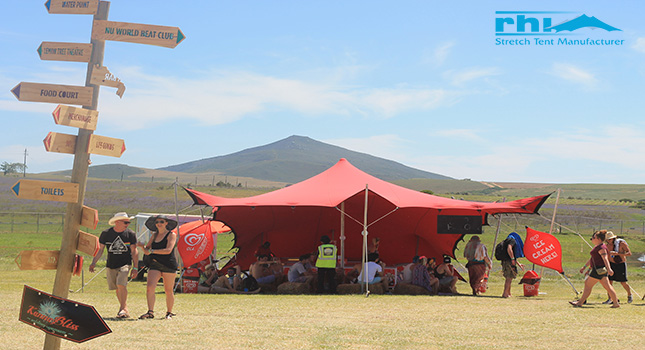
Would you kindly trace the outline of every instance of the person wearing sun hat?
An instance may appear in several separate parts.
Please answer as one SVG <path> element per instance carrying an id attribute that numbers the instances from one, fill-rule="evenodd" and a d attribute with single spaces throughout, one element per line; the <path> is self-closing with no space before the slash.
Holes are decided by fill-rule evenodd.
<path id="1" fill-rule="evenodd" d="M 108 252 L 106 265 L 108 286 L 109 290 L 116 290 L 116 295 L 120 305 L 116 318 L 129 318 L 129 313 L 127 307 L 127 292 L 128 274 L 132 278 L 136 277 L 138 270 L 138 254 L 136 246 L 137 242 L 136 234 L 131 230 L 128 227 L 134 217 L 128 216 L 126 212 L 119 212 L 109 219 L 108 223 L 111 227 L 100 234 L 99 241 L 99 249 L 92 262 L 89 267 L 90 272 L 95 272 L 96 263 L 101 257 L 106 246 Z"/>
<path id="2" fill-rule="evenodd" d="M 176 228 L 178 224 L 176 220 L 170 218 L 164 215 L 155 215 L 146 220 L 145 225 L 152 233 L 150 239 L 147 244 L 138 244 L 143 248 L 144 254 L 150 256 L 150 260 L 146 291 L 148 311 L 139 317 L 141 319 L 150 319 L 154 318 L 155 292 L 156 287 L 160 279 L 163 278 L 164 289 L 165 293 L 167 310 L 165 318 L 170 319 L 176 315 L 172 311 L 174 304 L 174 285 L 178 264 L 175 254 L 175 246 L 177 242 L 177 232 L 172 230 Z"/>
<path id="3" fill-rule="evenodd" d="M 609 277 L 609 281 L 612 286 L 614 281 L 621 283 L 622 287 L 627 291 L 628 297 L 628 303 L 632 303 L 633 299 L 631 287 L 628 283 L 626 257 L 633 255 L 627 243 L 624 239 L 619 238 L 611 231 L 607 231 L 606 242 L 609 252 L 609 260 L 611 268 L 615 273 Z M 606 300 L 604 304 L 612 303 L 609 297 L 607 302 Z"/>

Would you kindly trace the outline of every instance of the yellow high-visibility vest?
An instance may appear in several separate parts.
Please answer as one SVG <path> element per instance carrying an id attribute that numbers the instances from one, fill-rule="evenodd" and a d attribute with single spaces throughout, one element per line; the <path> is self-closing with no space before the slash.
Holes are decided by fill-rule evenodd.
<path id="1" fill-rule="evenodd" d="M 318 257 L 316 263 L 316 268 L 335 268 L 337 261 L 337 250 L 335 245 L 331 244 L 323 244 L 318 247 Z"/>

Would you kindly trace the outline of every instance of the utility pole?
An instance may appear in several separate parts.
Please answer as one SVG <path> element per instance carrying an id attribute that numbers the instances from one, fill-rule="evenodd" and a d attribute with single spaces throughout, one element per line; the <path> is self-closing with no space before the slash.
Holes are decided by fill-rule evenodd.
<path id="1" fill-rule="evenodd" d="M 23 177 L 26 177 L 27 159 L 27 150 L 26 147 L 24 153 L 23 170 Z"/>

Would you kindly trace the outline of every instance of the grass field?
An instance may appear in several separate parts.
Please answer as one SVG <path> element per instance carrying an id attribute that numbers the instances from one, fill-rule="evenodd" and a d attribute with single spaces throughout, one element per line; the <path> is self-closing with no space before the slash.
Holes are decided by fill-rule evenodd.
<path id="1" fill-rule="evenodd" d="M 114 318 L 118 305 L 114 294 L 108 291 L 104 273 L 90 274 L 85 267 L 84 277 L 72 277 L 69 299 L 93 305 L 104 318 L 113 333 L 79 344 L 63 340 L 61 348 L 66 349 L 289 349 L 469 349 L 483 347 L 498 349 L 587 349 L 598 346 L 614 345 L 626 349 L 641 349 L 643 340 L 645 303 L 638 298 L 635 302 L 614 310 L 600 304 L 606 297 L 603 289 L 598 284 L 585 308 L 574 309 L 566 302 L 575 298 L 574 290 L 556 273 L 545 272 L 540 287 L 540 296 L 523 298 L 522 286 L 514 282 L 512 299 L 500 299 L 503 284 L 499 263 L 495 262 L 495 268 L 489 280 L 489 290 L 482 296 L 402 296 L 380 295 L 365 296 L 217 295 L 177 294 L 174 312 L 179 316 L 172 320 L 118 320 Z M 0 266 L 3 282 L 0 288 L 0 341 L 13 349 L 41 348 L 44 341 L 44 332 L 18 321 L 23 284 L 51 293 L 55 271 L 19 271 L 13 260 L 21 249 L 57 249 L 60 244 L 60 234 L 0 234 Z M 581 291 L 583 282 L 577 270 L 587 256 L 588 248 L 577 235 L 561 235 L 565 261 L 565 269 L 577 290 Z M 129 286 L 129 308 L 132 315 L 137 316 L 146 312 L 145 283 L 133 281 Z M 628 270 L 632 286 L 641 296 L 645 291 L 645 274 L 641 264 L 632 259 Z M 633 236 L 630 240 L 633 251 L 645 251 L 644 241 Z M 222 254 L 230 243 L 231 235 L 221 235 L 218 250 Z M 157 294 L 157 315 L 163 315 L 165 307 L 163 294 Z M 486 232 L 481 240 L 492 246 L 493 232 Z M 466 294 L 470 288 L 460 281 L 457 289 Z M 80 291 L 83 279 L 86 283 L 91 277 L 96 277 Z M 619 297 L 625 300 L 625 291 L 618 288 Z"/>

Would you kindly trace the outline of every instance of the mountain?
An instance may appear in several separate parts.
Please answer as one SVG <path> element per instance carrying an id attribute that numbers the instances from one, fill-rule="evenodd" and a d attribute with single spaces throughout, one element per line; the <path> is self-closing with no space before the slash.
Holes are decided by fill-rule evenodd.
<path id="1" fill-rule="evenodd" d="M 452 179 L 445 176 L 412 168 L 396 162 L 320 142 L 307 137 L 294 135 L 282 140 L 262 146 L 246 149 L 232 154 L 203 159 L 157 169 L 168 171 L 190 173 L 200 173 L 214 171 L 231 176 L 240 176 L 266 180 L 295 183 L 313 176 L 331 167 L 341 158 L 345 158 L 356 167 L 374 176 L 387 181 L 416 178 L 431 179 Z"/>

